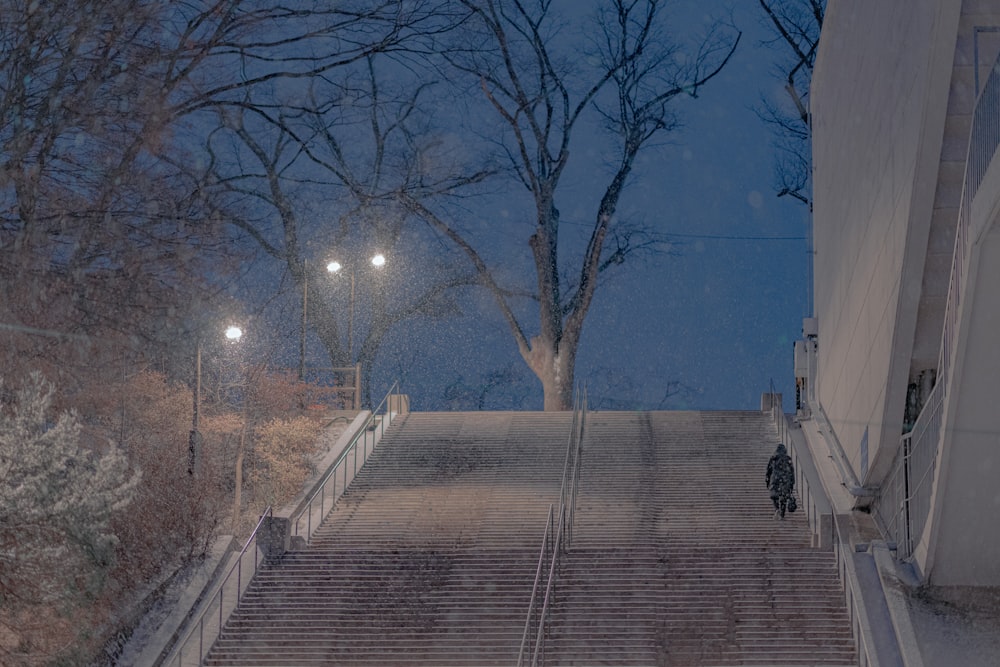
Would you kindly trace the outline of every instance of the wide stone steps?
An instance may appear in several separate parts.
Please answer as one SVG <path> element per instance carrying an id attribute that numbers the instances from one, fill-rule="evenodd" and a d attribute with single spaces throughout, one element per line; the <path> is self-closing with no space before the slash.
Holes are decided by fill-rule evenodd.
<path id="1" fill-rule="evenodd" d="M 258 573 L 205 664 L 292 667 L 296 665 L 510 666 L 516 663 L 549 505 L 557 503 L 571 421 L 569 413 L 412 413 L 393 425 L 303 551 L 291 552 Z M 811 549 L 805 519 L 800 513 L 775 522 L 763 480 L 764 465 L 773 449 L 774 428 L 758 413 L 593 413 L 588 417 L 571 550 L 561 559 L 545 653 L 547 665 L 856 665 L 843 597 L 831 555 Z"/>
<path id="2" fill-rule="evenodd" d="M 563 562 L 547 654 L 559 656 L 557 664 L 660 665 L 856 665 L 853 640 L 832 554 L 812 550 L 805 517 L 797 513 L 775 522 L 763 477 L 766 462 L 774 447 L 775 431 L 762 416 L 739 413 L 651 413 L 638 419 L 619 413 L 595 413 L 588 422 L 571 550 Z M 626 550 L 607 545 L 630 545 Z"/>

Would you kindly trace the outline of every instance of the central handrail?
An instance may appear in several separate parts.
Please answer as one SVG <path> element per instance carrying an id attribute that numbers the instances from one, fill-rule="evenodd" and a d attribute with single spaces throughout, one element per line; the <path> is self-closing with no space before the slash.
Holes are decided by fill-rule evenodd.
<path id="1" fill-rule="evenodd" d="M 577 394 L 574 400 L 573 415 L 569 434 L 560 490 L 558 511 L 550 504 L 549 511 L 540 551 L 538 565 L 530 599 L 517 663 L 518 667 L 525 667 L 528 648 L 533 644 L 530 666 L 536 667 L 544 651 L 545 626 L 547 622 L 560 554 L 570 547 L 572 528 L 572 518 L 576 501 L 576 489 L 579 481 L 582 446 L 586 413 L 586 394 L 585 389 L 583 399 Z M 540 610 L 538 608 L 538 598 L 544 570 L 543 566 L 548 555 L 549 565 L 545 591 Z M 532 643 L 532 630 L 536 628 L 536 632 Z M 553 526 L 557 512 L 558 522 Z"/>
<path id="2" fill-rule="evenodd" d="M 544 656 L 545 627 L 552 598 L 558 563 L 560 554 L 565 547 L 563 540 L 564 529 L 566 525 L 566 511 L 564 505 L 561 510 L 555 537 L 552 547 L 553 551 L 543 603 L 539 617 L 538 630 L 535 636 L 535 644 L 531 663 L 531 667 L 538 667 L 540 658 Z"/>
<path id="3" fill-rule="evenodd" d="M 538 593 L 542 580 L 546 558 L 549 552 L 554 512 L 554 505 L 550 504 L 540 552 L 527 615 L 522 636 L 522 640 L 519 652 L 517 665 L 521 667 L 524 663 L 525 652 L 530 641 L 532 628 L 537 624 L 536 611 L 538 599 Z"/>

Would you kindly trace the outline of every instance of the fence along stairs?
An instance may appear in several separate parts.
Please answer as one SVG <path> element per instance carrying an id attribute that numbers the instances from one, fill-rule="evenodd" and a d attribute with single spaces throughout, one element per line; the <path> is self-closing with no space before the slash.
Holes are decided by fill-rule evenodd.
<path id="1" fill-rule="evenodd" d="M 394 424 L 305 550 L 290 552 L 257 576 L 204 664 L 260 666 L 329 665 L 515 665 L 549 505 L 557 504 L 571 413 L 411 413 Z M 775 438 L 773 426 L 759 413 L 637 413 L 589 412 L 572 547 L 562 560 L 544 660 L 550 665 L 857 665 L 832 553 L 811 549 L 804 517 L 792 514 L 783 522 L 774 522 L 762 475 Z"/>

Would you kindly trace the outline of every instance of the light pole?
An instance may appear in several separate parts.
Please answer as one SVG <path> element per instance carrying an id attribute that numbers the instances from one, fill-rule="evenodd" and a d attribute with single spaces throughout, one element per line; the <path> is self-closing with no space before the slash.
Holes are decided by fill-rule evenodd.
<path id="1" fill-rule="evenodd" d="M 193 390 L 193 413 L 192 428 L 189 435 L 188 452 L 188 466 L 187 470 L 189 475 L 194 475 L 195 470 L 196 458 L 200 438 L 199 427 L 200 400 L 201 390 L 201 345 L 200 338 L 196 344 L 195 375 L 195 380 Z"/>
<path id="2" fill-rule="evenodd" d="M 301 383 L 304 379 L 305 349 L 305 343 L 307 323 L 308 293 L 308 270 L 307 259 L 303 259 L 302 290 L 302 319 L 300 331 L 300 354 L 298 374 L 298 378 Z"/>
<path id="3" fill-rule="evenodd" d="M 348 330 L 348 351 L 351 363 L 354 361 L 353 346 L 353 337 L 355 302 L 355 270 L 352 265 L 350 272 L 350 294 L 349 307 Z M 376 267 L 381 267 L 385 265 L 386 259 L 383 254 L 377 253 L 370 258 L 370 263 Z M 344 268 L 342 264 L 337 261 L 332 261 L 326 266 L 329 273 L 337 273 Z"/>
<path id="4" fill-rule="evenodd" d="M 196 342 L 195 373 L 195 380 L 193 390 L 193 409 L 192 428 L 189 435 L 188 460 L 188 475 L 194 475 L 196 467 L 197 457 L 201 442 L 201 436 L 199 431 L 200 419 L 201 387 L 201 367 L 202 347 L 200 339 Z M 238 326 L 232 325 L 225 330 L 225 337 L 232 342 L 238 342 L 242 336 L 242 331 Z"/>

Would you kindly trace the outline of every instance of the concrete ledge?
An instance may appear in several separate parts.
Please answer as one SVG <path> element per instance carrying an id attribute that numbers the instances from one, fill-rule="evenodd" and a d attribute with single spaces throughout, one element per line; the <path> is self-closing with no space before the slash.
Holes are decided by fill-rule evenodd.
<path id="1" fill-rule="evenodd" d="M 371 417 L 370 411 L 362 411 L 354 416 L 353 421 L 342 431 L 337 439 L 326 451 L 317 462 L 316 471 L 305 483 L 301 492 L 291 501 L 282 507 L 274 510 L 271 517 L 266 519 L 261 529 L 260 542 L 261 549 L 269 559 L 277 558 L 289 550 L 298 550 L 305 546 L 306 539 L 299 536 L 294 536 L 293 518 L 298 517 L 308 510 L 309 502 L 325 483 L 331 470 L 351 444 L 368 425 Z"/>
<path id="2" fill-rule="evenodd" d="M 894 630 L 894 634 L 903 665 L 907 667 L 924 667 L 924 663 L 906 599 L 905 585 L 898 574 L 895 561 L 884 542 L 874 542 L 871 547 L 886 605 Z"/>
<path id="3" fill-rule="evenodd" d="M 170 611 L 166 615 L 149 613 L 135 630 L 133 636 L 121 657 L 119 664 L 131 664 L 141 667 L 156 667 L 161 664 L 178 639 L 186 624 L 205 598 L 205 593 L 212 588 L 235 557 L 235 539 L 228 535 L 217 538 L 201 563 L 191 567 L 188 573 L 168 588 L 158 603 L 162 605 L 170 605 Z"/>
<path id="4" fill-rule="evenodd" d="M 850 576 L 855 580 L 859 621 L 868 651 L 869 664 L 875 667 L 906 667 L 899 649 L 900 642 L 896 637 L 893 623 L 874 557 L 870 550 L 860 551 L 856 548 L 850 551 L 847 545 L 841 545 L 852 566 Z"/>
<path id="5" fill-rule="evenodd" d="M 809 495 L 809 503 L 803 502 L 805 511 L 809 512 L 809 521 L 813 536 L 813 546 L 829 552 L 833 549 L 836 541 L 835 526 L 833 519 L 833 509 L 813 456 L 813 452 L 799 423 L 785 416 L 790 449 L 800 481 L 797 485 L 800 498 L 804 492 Z"/>

